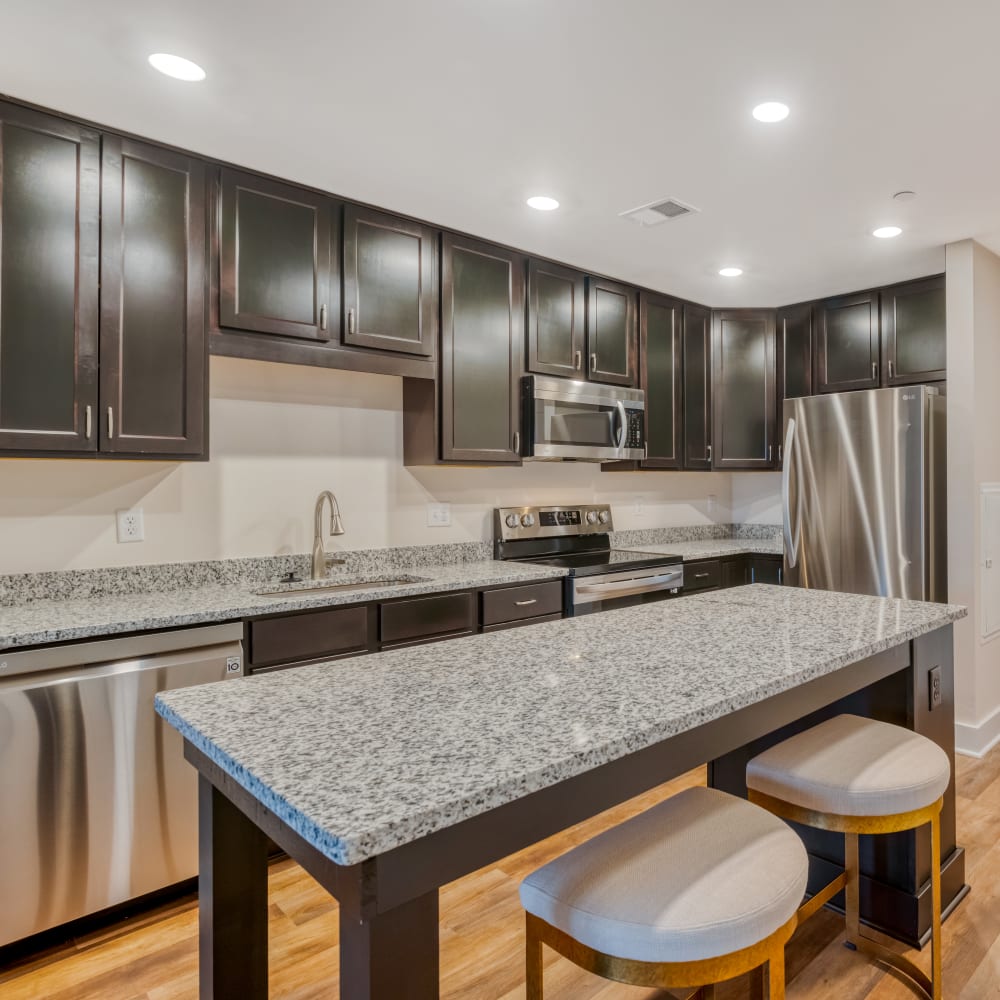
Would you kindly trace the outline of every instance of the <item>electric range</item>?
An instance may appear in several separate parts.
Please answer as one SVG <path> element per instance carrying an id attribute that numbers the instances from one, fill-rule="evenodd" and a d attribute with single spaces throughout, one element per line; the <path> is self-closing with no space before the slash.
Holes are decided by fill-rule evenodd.
<path id="1" fill-rule="evenodd" d="M 571 616 L 664 599 L 679 594 L 683 585 L 683 561 L 681 556 L 639 552 L 610 546 L 610 533 L 614 530 L 611 508 L 606 504 L 585 504 L 570 506 L 529 506 L 496 508 L 494 512 L 494 556 L 498 559 L 564 568 L 569 572 L 564 583 L 567 613 Z"/>

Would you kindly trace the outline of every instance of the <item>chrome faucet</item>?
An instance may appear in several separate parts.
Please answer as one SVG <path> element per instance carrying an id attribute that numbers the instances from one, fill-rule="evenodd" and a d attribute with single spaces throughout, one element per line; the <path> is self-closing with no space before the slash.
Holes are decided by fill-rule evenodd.
<path id="1" fill-rule="evenodd" d="M 331 513 L 330 520 L 330 536 L 344 535 L 345 531 L 341 518 L 338 501 L 332 491 L 326 490 L 319 494 L 315 506 L 314 529 L 314 538 L 312 558 L 312 579 L 317 580 L 326 578 L 331 566 L 342 565 L 345 561 L 325 552 L 322 536 L 322 518 L 324 502 L 329 499 Z"/>

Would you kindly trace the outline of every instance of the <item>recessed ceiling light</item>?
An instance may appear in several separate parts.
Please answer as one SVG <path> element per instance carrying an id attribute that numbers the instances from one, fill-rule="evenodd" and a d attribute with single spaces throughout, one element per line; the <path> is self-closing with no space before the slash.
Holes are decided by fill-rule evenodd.
<path id="1" fill-rule="evenodd" d="M 549 196 L 539 196 L 528 197 L 526 204 L 532 208 L 541 211 L 551 211 L 557 209 L 560 204 L 558 200 Z"/>
<path id="2" fill-rule="evenodd" d="M 740 277 L 743 273 L 742 268 L 733 266 L 722 267 L 718 272 L 720 276 L 727 277 Z"/>
<path id="3" fill-rule="evenodd" d="M 754 107 L 752 113 L 754 118 L 762 122 L 771 123 L 780 122 L 789 116 L 789 108 L 785 103 L 771 101 L 762 103 Z"/>
<path id="4" fill-rule="evenodd" d="M 893 238 L 898 236 L 902 233 L 902 229 L 897 226 L 885 226 L 877 228 L 872 231 L 872 235 L 881 239 Z"/>
<path id="5" fill-rule="evenodd" d="M 206 79 L 206 74 L 202 67 L 191 61 L 182 57 L 165 53 L 153 53 L 148 58 L 149 64 L 160 72 L 175 79 L 191 82 L 198 82 Z"/>

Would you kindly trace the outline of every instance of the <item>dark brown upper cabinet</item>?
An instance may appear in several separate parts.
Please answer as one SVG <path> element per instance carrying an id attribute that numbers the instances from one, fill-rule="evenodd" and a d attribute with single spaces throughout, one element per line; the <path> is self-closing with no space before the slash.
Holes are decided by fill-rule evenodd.
<path id="1" fill-rule="evenodd" d="M 679 301 L 650 293 L 639 292 L 639 361 L 640 387 L 645 391 L 647 458 L 640 464 L 644 469 L 679 469 L 683 466 L 682 409 L 682 305 Z"/>
<path id="2" fill-rule="evenodd" d="M 105 136 L 102 155 L 102 214 L 100 357 L 100 451 L 108 452 L 198 457 L 205 451 L 206 374 L 205 271 L 206 223 L 204 162 L 129 139 Z"/>
<path id="3" fill-rule="evenodd" d="M 311 341 L 328 341 L 337 334 L 330 326 L 338 322 L 337 282 L 331 280 L 331 272 L 336 273 L 335 261 L 331 261 L 331 248 L 336 246 L 334 219 L 337 204 L 323 194 L 224 168 L 220 174 L 218 236 L 218 324 L 222 328 Z"/>
<path id="4" fill-rule="evenodd" d="M 100 137 L 94 130 L 12 105 L 0 104 L 0 450 L 27 452 L 93 452 L 97 449 L 100 183 Z"/>
<path id="5" fill-rule="evenodd" d="M 684 469 L 711 469 L 713 465 L 712 444 L 712 355 L 711 312 L 706 308 L 686 302 L 683 307 L 683 359 Z"/>
<path id="6" fill-rule="evenodd" d="M 879 296 L 877 290 L 830 298 L 816 305 L 814 316 L 816 339 L 816 391 L 821 393 L 874 388 L 879 387 Z"/>
<path id="7" fill-rule="evenodd" d="M 587 281 L 588 290 L 587 325 L 588 376 L 591 381 L 628 386 L 635 386 L 636 314 L 636 292 L 634 288 L 600 278 L 590 277 Z"/>
<path id="8" fill-rule="evenodd" d="M 773 469 L 776 456 L 775 441 L 775 313 L 770 310 L 719 310 L 714 313 L 712 350 L 714 374 L 713 467 L 717 469 Z"/>
<path id="9" fill-rule="evenodd" d="M 343 269 L 344 344 L 429 357 L 434 355 L 437 330 L 437 309 L 435 232 L 426 226 L 369 209 L 351 205 L 345 207 Z"/>
<path id="10" fill-rule="evenodd" d="M 441 275 L 442 294 L 441 383 L 442 459 L 447 461 L 499 463 L 519 463 L 519 383 L 524 336 L 525 294 L 525 257 L 495 246 L 446 233 L 442 236 Z"/>
<path id="11" fill-rule="evenodd" d="M 581 273 L 566 267 L 532 258 L 528 266 L 528 300 L 527 369 L 533 373 L 584 379 L 585 325 L 585 279 Z"/>
<path id="12" fill-rule="evenodd" d="M 813 308 L 811 303 L 806 303 L 777 309 L 776 322 L 776 464 L 780 467 L 783 456 L 783 400 L 813 395 Z"/>
<path id="13" fill-rule="evenodd" d="M 946 341 L 945 276 L 939 275 L 928 279 L 892 286 L 881 290 L 881 328 L 883 385 L 892 386 L 944 380 L 946 376 Z"/>

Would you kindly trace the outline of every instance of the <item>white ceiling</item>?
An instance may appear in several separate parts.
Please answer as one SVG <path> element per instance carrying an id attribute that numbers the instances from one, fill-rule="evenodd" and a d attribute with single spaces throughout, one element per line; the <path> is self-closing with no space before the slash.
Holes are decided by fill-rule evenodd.
<path id="1" fill-rule="evenodd" d="M 992 0 L 502 0 L 159 0 L 3 0 L 0 16 L 0 92 L 709 304 L 774 305 L 943 270 L 943 244 L 971 236 L 1000 249 L 1000 4 Z M 701 208 L 699 215 L 647 229 L 618 218 L 619 212 L 670 195 Z M 207 81 L 188 85 L 158 75 L 145 62 L 153 50 L 183 54 L 206 67 Z M 793 110 L 786 123 L 762 126 L 750 117 L 751 106 L 765 99 L 783 99 Z M 563 205 L 556 213 L 538 213 L 523 204 L 532 193 L 552 193 Z M 905 228 L 898 240 L 875 240 L 869 230 L 892 222 Z M 742 279 L 722 279 L 716 270 L 727 263 L 744 267 Z M 905 206 L 892 201 L 892 193 L 909 187 L 919 196 Z"/>

